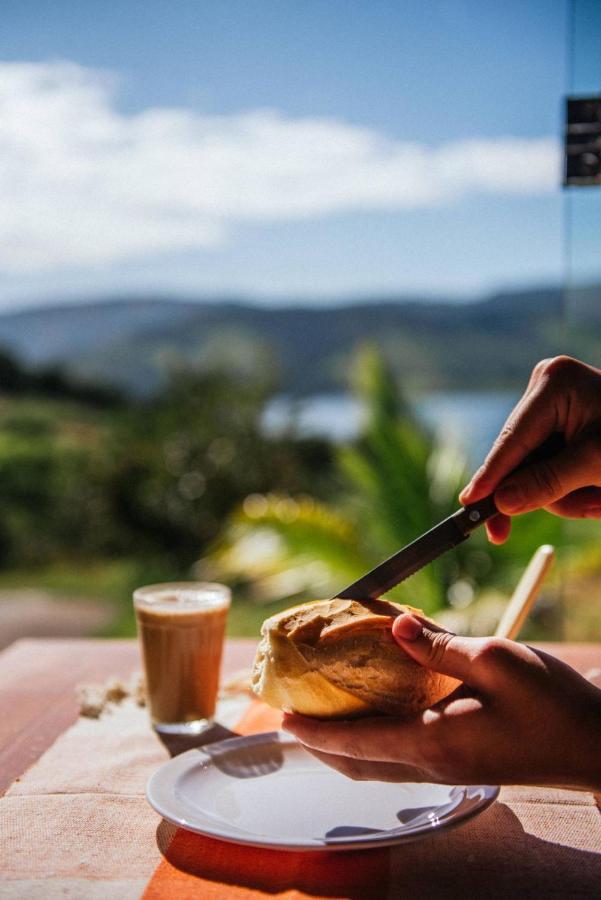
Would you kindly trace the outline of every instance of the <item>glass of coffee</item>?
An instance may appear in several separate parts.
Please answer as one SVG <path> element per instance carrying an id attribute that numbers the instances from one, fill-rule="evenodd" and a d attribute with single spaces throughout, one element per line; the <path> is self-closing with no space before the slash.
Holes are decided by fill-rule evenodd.
<path id="1" fill-rule="evenodd" d="M 193 582 L 175 582 L 141 587 L 134 592 L 134 605 L 146 676 L 147 700 L 153 725 L 157 731 L 172 734 L 198 734 L 212 721 L 215 711 L 226 622 L 231 598 L 230 589 L 220 584 Z"/>

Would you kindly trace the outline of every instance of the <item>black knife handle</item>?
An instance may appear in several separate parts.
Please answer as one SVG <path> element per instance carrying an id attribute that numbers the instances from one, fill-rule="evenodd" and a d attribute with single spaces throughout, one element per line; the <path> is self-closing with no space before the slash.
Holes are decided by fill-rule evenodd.
<path id="1" fill-rule="evenodd" d="M 493 495 L 489 495 L 481 500 L 462 508 L 453 514 L 452 518 L 463 533 L 467 537 L 478 527 L 483 524 L 489 519 L 498 514 L 498 510 L 495 504 Z"/>
<path id="2" fill-rule="evenodd" d="M 478 527 L 498 513 L 493 493 L 475 503 L 467 505 L 453 514 L 453 518 L 460 529 L 467 536 Z M 549 436 L 541 445 L 525 457 L 523 461 L 506 477 L 525 468 L 533 463 L 545 461 L 560 452 L 565 446 L 565 441 L 562 433 L 556 432 Z"/>

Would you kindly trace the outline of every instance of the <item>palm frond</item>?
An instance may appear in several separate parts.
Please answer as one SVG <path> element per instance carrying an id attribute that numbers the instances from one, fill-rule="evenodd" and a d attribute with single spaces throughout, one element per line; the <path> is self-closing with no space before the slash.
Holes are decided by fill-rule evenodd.
<path id="1" fill-rule="evenodd" d="M 388 367 L 372 347 L 358 352 L 354 376 L 355 391 L 366 412 L 364 429 L 356 442 L 338 449 L 337 460 L 344 487 L 334 507 L 306 496 L 252 495 L 229 521 L 220 541 L 205 562 L 205 572 L 226 580 L 245 583 L 257 600 L 322 597 L 333 594 L 458 508 L 457 494 L 467 478 L 465 459 L 460 450 L 416 423 Z M 515 537 L 507 545 L 492 550 L 482 531 L 453 551 L 443 556 L 388 593 L 390 597 L 433 613 L 460 597 L 468 597 L 486 584 L 509 591 L 532 552 L 542 543 L 562 543 L 561 523 L 547 514 L 536 514 L 514 520 Z"/>
<path id="2" fill-rule="evenodd" d="M 253 597 L 264 601 L 302 594 L 310 596 L 324 596 L 335 592 L 362 573 L 370 563 L 363 550 L 358 529 L 345 516 L 326 505 L 306 496 L 294 498 L 283 495 L 251 495 L 236 512 L 225 529 L 219 542 L 205 560 L 201 569 L 203 576 L 214 575 L 229 581 L 249 583 Z"/>

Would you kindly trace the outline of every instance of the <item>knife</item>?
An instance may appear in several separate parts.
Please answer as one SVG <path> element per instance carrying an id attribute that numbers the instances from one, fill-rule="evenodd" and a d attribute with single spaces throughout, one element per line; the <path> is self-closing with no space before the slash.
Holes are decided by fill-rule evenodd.
<path id="1" fill-rule="evenodd" d="M 372 603 L 373 612 L 390 616 L 390 608 L 385 602 L 377 600 L 384 593 L 403 581 L 446 552 L 456 547 L 468 538 L 474 530 L 498 513 L 492 494 L 481 500 L 463 507 L 390 557 L 336 595 L 337 598 Z M 529 454 L 514 471 L 522 468 L 534 462 L 541 461 L 558 452 L 564 445 L 562 436 L 554 433 L 536 450 Z"/>

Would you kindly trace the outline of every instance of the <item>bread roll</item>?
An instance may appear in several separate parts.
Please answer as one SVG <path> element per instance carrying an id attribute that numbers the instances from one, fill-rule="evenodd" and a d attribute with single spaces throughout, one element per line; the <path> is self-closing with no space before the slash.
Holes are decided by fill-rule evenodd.
<path id="1" fill-rule="evenodd" d="M 321 718 L 345 718 L 383 713 L 409 717 L 429 707 L 453 691 L 460 684 L 457 680 L 422 667 L 407 655 L 393 639 L 391 628 L 394 616 L 404 612 L 422 614 L 420 610 L 379 600 L 379 615 L 357 601 L 335 599 L 304 604 L 284 611 L 266 620 L 261 629 L 262 636 L 253 667 L 252 686 L 255 693 L 269 705 L 288 711 Z"/>

